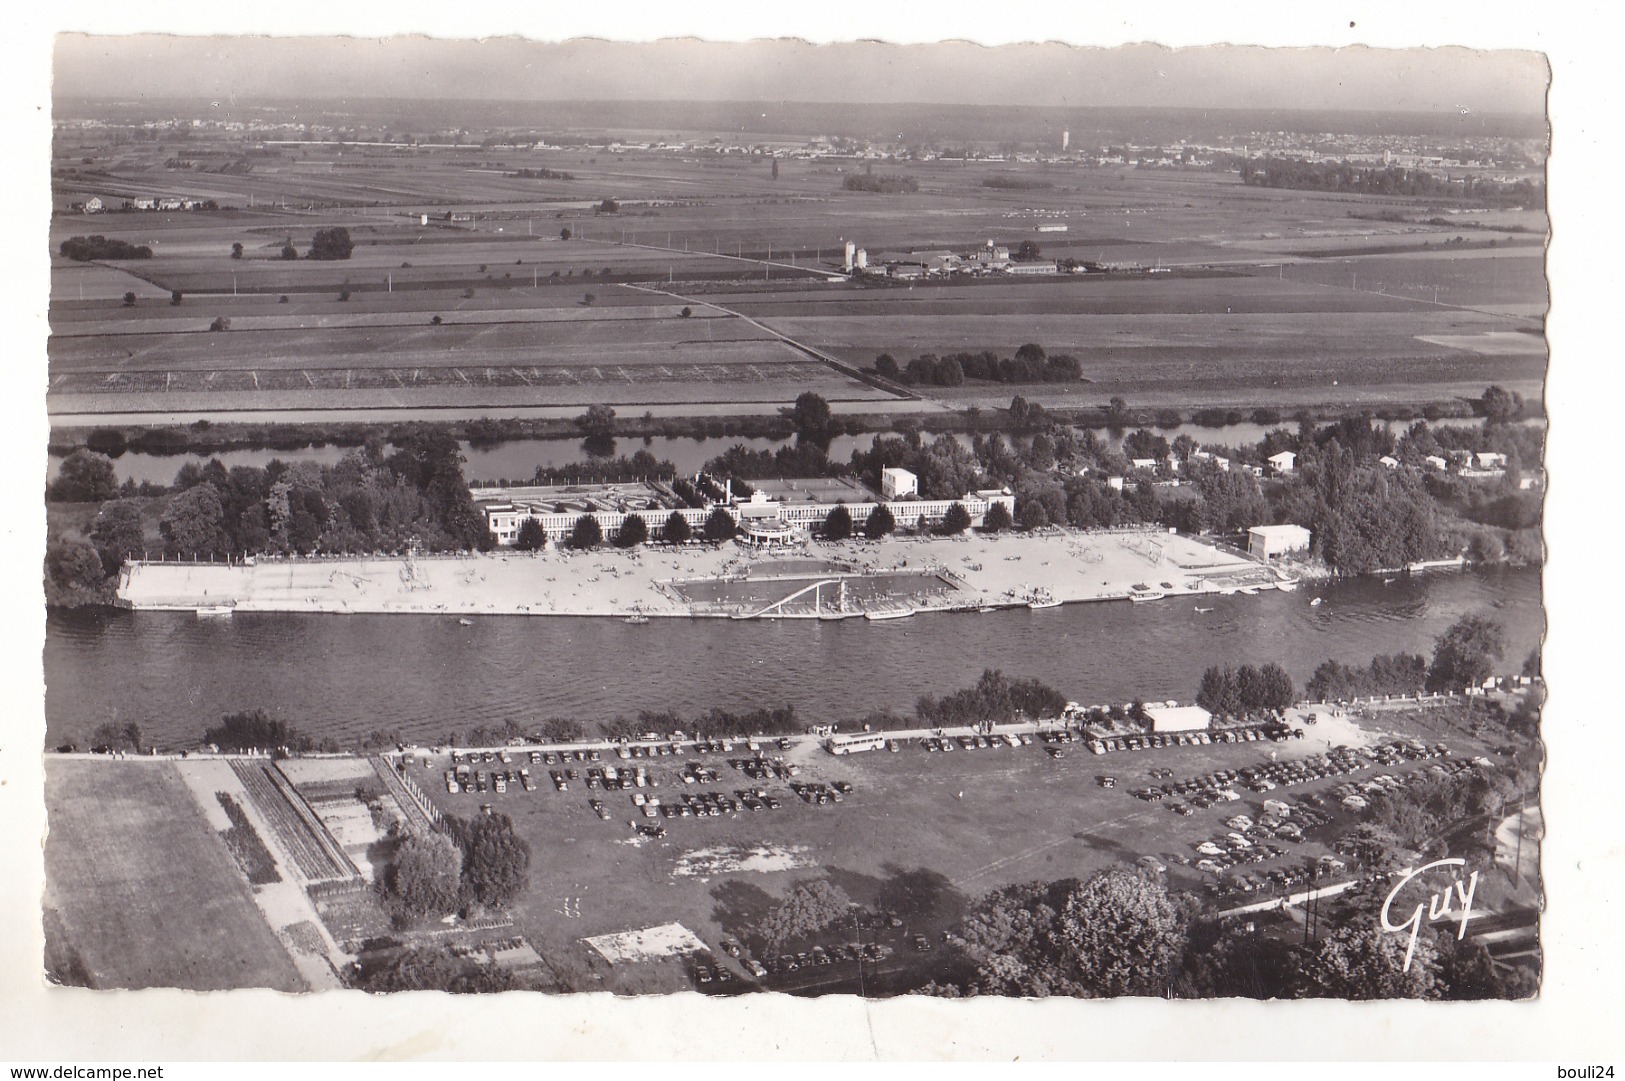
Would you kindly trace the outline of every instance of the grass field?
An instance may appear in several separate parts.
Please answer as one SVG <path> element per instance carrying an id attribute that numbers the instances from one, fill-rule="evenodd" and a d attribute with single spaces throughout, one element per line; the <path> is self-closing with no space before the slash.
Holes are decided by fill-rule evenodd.
<path id="1" fill-rule="evenodd" d="M 1127 790 L 1149 782 L 1148 769 L 1166 765 L 1180 778 L 1267 761 L 1272 750 L 1284 758 L 1327 750 L 1325 737 L 1296 742 L 1188 747 L 1098 757 L 1074 748 L 1062 761 L 1049 758 L 1039 746 L 931 755 L 917 747 L 836 758 L 808 742 L 787 755 L 803 768 L 798 782 L 848 781 L 856 790 L 840 805 L 819 807 L 804 802 L 782 781 L 753 782 L 727 765 L 725 755 L 701 756 L 723 775 L 717 785 L 682 785 L 677 770 L 695 757 L 655 759 L 649 768 L 662 787 L 644 791 L 671 803 L 687 790 L 765 788 L 783 807 L 716 818 L 654 819 L 668 830 L 664 839 L 635 839 L 630 825 L 643 822 L 625 792 L 553 791 L 545 767 L 531 767 L 540 785 L 535 793 L 447 795 L 437 777 L 448 765 L 442 756 L 418 773 L 433 800 L 450 812 L 468 816 L 491 800 L 533 845 L 532 885 L 520 901 L 517 923 L 558 969 L 606 991 L 635 989 L 654 976 L 634 965 L 614 970 L 593 961 L 582 939 L 679 921 L 715 948 L 722 931 L 749 928 L 797 881 L 826 876 L 863 904 L 900 908 L 907 925 L 899 934 L 937 936 L 968 903 L 990 890 L 1013 883 L 1078 877 L 1147 855 L 1193 854 L 1192 845 L 1222 832 L 1221 821 L 1239 812 L 1257 816 L 1264 796 L 1255 795 L 1184 818 L 1132 797 Z M 1458 754 L 1479 752 L 1462 734 L 1378 717 L 1369 730 L 1447 739 Z M 1199 886 L 1200 872 L 1168 864 L 1172 887 Z M 1312 839 L 1291 851 L 1291 859 L 1326 853 L 1325 845 Z M 899 955 L 899 964 L 930 970 L 936 955 Z M 681 968 L 659 969 L 662 990 L 682 985 Z M 932 895 L 924 910 L 909 911 L 896 897 Z M 1289 790 L 1293 797 L 1335 786 L 1337 778 Z M 588 798 L 602 799 L 612 818 L 602 822 L 588 807 Z M 1102 773 L 1119 779 L 1112 791 L 1095 784 Z M 927 891 L 899 889 L 906 881 L 930 885 Z"/>
<path id="2" fill-rule="evenodd" d="M 47 878 L 46 903 L 67 942 L 52 946 L 75 955 L 91 986 L 103 988 L 175 987 L 196 990 L 262 986 L 287 991 L 304 990 L 304 984 L 256 905 L 228 852 L 172 766 L 162 763 L 131 763 L 124 765 L 56 759 L 47 763 L 45 789 L 50 829 L 45 851 Z"/>

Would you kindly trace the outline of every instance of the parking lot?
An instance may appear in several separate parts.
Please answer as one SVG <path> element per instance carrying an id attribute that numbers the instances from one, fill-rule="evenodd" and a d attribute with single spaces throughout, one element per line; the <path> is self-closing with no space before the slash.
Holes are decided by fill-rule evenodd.
<path id="1" fill-rule="evenodd" d="M 837 985 L 940 964 L 946 917 L 991 889 L 1020 882 L 1085 876 L 1109 865 L 1139 862 L 1164 868 L 1173 888 L 1192 888 L 1225 879 L 1280 884 L 1270 874 L 1312 860 L 1342 858 L 1328 842 L 1359 813 L 1337 789 L 1482 754 L 1461 731 L 1432 732 L 1418 721 L 1332 719 L 1323 715 L 1303 738 L 1182 744 L 1092 755 L 1085 741 L 1047 743 L 1040 732 L 978 737 L 965 729 L 944 733 L 953 751 L 929 750 L 923 739 L 898 740 L 896 749 L 832 757 L 811 739 L 720 742 L 677 750 L 669 741 L 623 749 L 533 752 L 479 752 L 464 772 L 485 774 L 486 789 L 447 791 L 445 771 L 457 772 L 448 754 L 418 756 L 409 768 L 438 805 L 465 817 L 488 805 L 511 816 L 534 850 L 531 888 L 520 900 L 515 921 L 549 959 L 608 989 L 664 989 L 698 985 L 700 966 L 711 975 L 706 990 Z M 724 936 L 756 921 L 797 881 L 825 876 L 873 913 L 892 884 L 908 874 L 930 875 L 944 897 L 934 913 L 898 912 L 903 926 L 831 935 L 823 962 L 810 953 L 792 969 L 777 956 L 750 958 L 769 970 L 761 975 L 723 949 Z M 664 971 L 661 979 L 592 962 L 580 940 L 675 921 L 693 929 L 712 951 Z M 1415 737 L 1428 748 L 1447 737 L 1452 755 L 1438 759 L 1360 760 L 1359 769 L 1333 771 L 1353 750 Z M 685 854 L 730 848 L 796 855 L 746 864 L 763 868 L 679 874 Z M 867 941 L 887 946 L 884 958 L 846 957 L 846 950 Z M 519 777 L 498 794 L 491 773 Z M 1198 851 L 1203 843 L 1215 843 L 1219 857 Z M 1228 833 L 1238 833 L 1251 847 L 1233 845 Z M 1266 803 L 1290 805 L 1286 816 Z"/>

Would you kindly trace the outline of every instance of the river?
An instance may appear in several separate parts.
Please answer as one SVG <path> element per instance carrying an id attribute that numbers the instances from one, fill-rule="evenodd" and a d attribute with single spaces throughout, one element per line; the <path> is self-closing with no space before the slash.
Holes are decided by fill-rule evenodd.
<path id="1" fill-rule="evenodd" d="M 1483 614 L 1502 622 L 1508 642 L 1502 669 L 1515 672 L 1539 642 L 1544 625 L 1538 569 L 1441 572 L 1391 582 L 1364 579 L 1255 596 L 1185 598 L 1149 605 L 1102 603 L 978 614 L 936 614 L 889 622 L 749 622 L 673 619 L 632 627 L 612 618 L 480 617 L 469 627 L 435 616 L 244 614 L 228 620 L 201 620 L 186 612 L 51 611 L 45 643 L 47 745 L 85 738 L 102 721 L 135 722 L 160 746 L 189 745 L 225 712 L 262 707 L 314 736 L 346 740 L 382 728 L 425 741 L 510 718 L 524 723 L 555 716 L 602 720 L 667 707 L 689 715 L 713 706 L 736 709 L 793 704 L 808 720 L 849 721 L 882 706 L 908 714 L 921 693 L 947 693 L 972 682 L 985 667 L 1043 680 L 1085 704 L 1145 698 L 1191 700 L 1206 665 L 1280 662 L 1301 685 L 1327 657 L 1362 665 L 1376 653 L 1430 652 L 1433 640 L 1462 614 Z"/>

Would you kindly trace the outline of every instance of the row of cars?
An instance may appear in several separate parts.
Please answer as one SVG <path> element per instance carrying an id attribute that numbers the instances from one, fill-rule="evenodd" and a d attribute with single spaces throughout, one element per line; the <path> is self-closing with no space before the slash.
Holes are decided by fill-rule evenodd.
<path id="1" fill-rule="evenodd" d="M 493 791 L 499 794 L 506 794 L 510 787 L 518 786 L 528 793 L 536 789 L 528 768 L 495 770 L 472 770 L 465 764 L 445 771 L 444 780 L 448 794 L 470 792 L 485 793 Z"/>
<path id="2" fill-rule="evenodd" d="M 954 737 L 922 737 L 921 744 L 927 752 L 950 752 L 957 749 L 969 751 L 982 749 L 1015 748 L 1032 744 L 1031 736 L 1024 734 L 993 734 L 989 733 Z"/>
<path id="3" fill-rule="evenodd" d="M 1123 751 L 1137 751 L 1179 746 L 1200 746 L 1213 744 L 1302 739 L 1305 735 L 1303 728 L 1294 728 L 1278 722 L 1271 721 L 1263 724 L 1179 732 L 1089 737 L 1087 745 L 1091 753 L 1098 755 Z"/>
<path id="4" fill-rule="evenodd" d="M 836 781 L 826 785 L 820 782 L 804 783 L 797 782 L 791 784 L 792 790 L 806 802 L 811 805 L 821 806 L 840 803 L 849 794 L 853 791 L 853 785 L 844 781 Z"/>
<path id="5" fill-rule="evenodd" d="M 794 764 L 786 763 L 780 758 L 768 758 L 760 755 L 754 758 L 742 759 L 729 759 L 729 765 L 754 780 L 787 780 L 800 774 L 800 767 Z"/>
<path id="6" fill-rule="evenodd" d="M 807 967 L 850 963 L 883 961 L 893 953 L 893 948 L 883 943 L 873 942 L 866 943 L 851 942 L 828 946 L 814 946 L 807 950 L 792 954 L 784 954 L 767 960 L 764 967 L 769 974 L 779 975 L 794 972 Z M 916 937 L 925 941 L 925 949 L 931 949 L 931 942 L 923 936 Z"/>

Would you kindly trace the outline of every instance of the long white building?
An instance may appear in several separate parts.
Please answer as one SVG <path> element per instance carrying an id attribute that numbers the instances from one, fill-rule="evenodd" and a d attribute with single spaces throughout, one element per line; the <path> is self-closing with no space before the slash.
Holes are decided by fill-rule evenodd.
<path id="1" fill-rule="evenodd" d="M 844 505 L 856 530 L 861 530 L 876 507 L 885 502 L 899 529 L 928 528 L 940 525 L 954 504 L 963 505 L 974 527 L 981 525 L 996 502 L 1013 514 L 1015 497 L 1006 489 L 976 491 L 958 499 L 922 499 L 910 496 L 883 500 L 856 500 L 774 499 L 757 490 L 748 500 L 725 500 L 697 508 L 664 506 L 656 492 L 645 485 L 574 486 L 563 499 L 557 487 L 474 488 L 470 492 L 500 546 L 513 546 L 525 520 L 536 520 L 551 543 L 567 539 L 583 516 L 594 515 L 606 539 L 614 539 L 630 514 L 640 515 L 648 527 L 649 540 L 663 541 L 670 515 L 676 513 L 688 522 L 691 534 L 698 538 L 706 520 L 719 506 L 748 540 L 763 544 L 793 543 L 821 525 L 836 505 Z"/>

